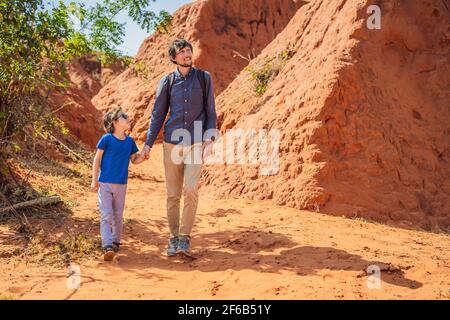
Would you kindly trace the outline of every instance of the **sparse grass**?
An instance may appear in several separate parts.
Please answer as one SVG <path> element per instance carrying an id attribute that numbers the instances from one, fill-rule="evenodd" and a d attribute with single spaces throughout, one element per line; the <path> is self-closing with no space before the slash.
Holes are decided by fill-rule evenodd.
<path id="1" fill-rule="evenodd" d="M 62 162 L 49 159 L 44 155 L 35 155 L 20 154 L 15 155 L 13 159 L 8 160 L 8 168 L 14 172 L 15 178 L 6 183 L 2 183 L 0 190 L 9 200 L 13 204 L 31 200 L 42 197 L 46 197 L 56 195 L 60 195 L 64 203 L 64 208 L 58 207 L 64 211 L 70 211 L 70 209 L 78 205 L 76 194 L 85 192 L 89 188 L 90 182 L 91 168 L 84 163 L 76 162 Z M 46 211 L 54 206 L 45 208 L 41 211 Z M 4 204 L 0 200 L 0 207 Z M 38 212 L 41 210 L 34 210 Z"/>
<path id="2" fill-rule="evenodd" d="M 154 74 L 154 70 L 152 67 L 148 66 L 144 60 L 141 60 L 137 62 L 132 67 L 136 76 L 142 78 L 146 80 L 152 79 Z"/>
<path id="3" fill-rule="evenodd" d="M 74 162 L 72 163 L 64 163 L 60 162 L 50 159 L 37 156 L 18 156 L 17 159 L 17 163 L 22 167 L 33 172 L 37 172 L 42 173 L 48 176 L 61 176 L 70 180 L 76 180 L 80 182 L 89 172 L 87 169 L 87 165 Z"/>
<path id="4" fill-rule="evenodd" d="M 70 198 L 62 198 L 63 202 L 68 209 L 74 208 L 80 205 L 80 204 L 77 200 Z"/>
<path id="5" fill-rule="evenodd" d="M 357 213 L 356 213 L 351 217 L 346 217 L 358 222 L 371 224 L 376 225 L 383 225 L 383 223 L 377 221 L 372 219 L 361 216 Z"/>
<path id="6" fill-rule="evenodd" d="M 262 64 L 255 67 L 254 68 L 248 67 L 245 69 L 250 73 L 250 77 L 254 85 L 254 91 L 257 96 L 262 96 L 267 90 L 268 85 L 279 73 L 288 60 L 294 55 L 295 51 L 289 45 L 287 49 L 280 52 L 274 57 L 265 59 Z"/>
<path id="7" fill-rule="evenodd" d="M 0 294 L 0 300 L 15 300 L 15 298 L 13 296 L 9 295 L 2 294 L 1 296 Z"/>
<path id="8" fill-rule="evenodd" d="M 448 226 L 444 229 L 441 228 L 439 232 L 436 233 L 438 233 L 446 236 L 450 236 L 450 226 Z"/>
<path id="9" fill-rule="evenodd" d="M 100 239 L 91 235 L 84 233 L 80 233 L 74 236 L 69 236 L 64 239 L 61 243 L 58 243 L 59 252 L 56 253 L 58 256 L 61 255 L 65 257 L 65 262 L 79 261 L 88 257 L 93 257 L 98 256 L 101 252 L 101 246 Z"/>
<path id="10" fill-rule="evenodd" d="M 314 211 L 318 213 L 320 213 L 320 204 L 314 204 Z"/>
<path id="11" fill-rule="evenodd" d="M 54 240 L 48 239 L 52 237 L 42 229 L 28 236 L 28 243 L 20 258 L 24 259 L 28 262 L 42 263 L 56 265 L 67 265 L 72 262 L 79 262 L 92 257 L 98 257 L 101 253 L 101 246 L 100 239 L 84 232 L 80 232 L 76 234 L 72 234 L 68 231 L 59 239 Z"/>
<path id="12" fill-rule="evenodd" d="M 356 213 L 350 218 L 353 220 L 361 222 L 370 223 L 375 223 L 375 222 L 368 219 L 364 217 L 360 216 Z"/>
<path id="13" fill-rule="evenodd" d="M 438 293 L 438 294 L 437 298 L 440 299 L 445 299 L 450 300 L 450 288 L 446 289 L 443 289 L 439 288 Z"/>
<path id="14" fill-rule="evenodd" d="M 132 225 L 136 223 L 137 221 L 135 219 L 131 218 L 127 218 L 124 220 L 124 224 L 127 225 Z"/>

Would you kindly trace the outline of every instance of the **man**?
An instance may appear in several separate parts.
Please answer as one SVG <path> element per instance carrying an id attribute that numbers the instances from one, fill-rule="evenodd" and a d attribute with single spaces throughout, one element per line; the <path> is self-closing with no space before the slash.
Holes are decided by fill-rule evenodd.
<path id="1" fill-rule="evenodd" d="M 168 52 L 170 60 L 177 65 L 176 70 L 162 79 L 157 90 L 147 137 L 143 151 L 144 155 L 148 160 L 148 156 L 169 111 L 169 117 L 164 126 L 163 156 L 166 181 L 167 199 L 167 214 L 170 232 L 170 237 L 167 252 L 168 256 L 183 254 L 190 257 L 190 235 L 193 225 L 198 202 L 198 182 L 200 177 L 203 158 L 209 156 L 216 132 L 217 117 L 216 113 L 212 79 L 209 73 L 193 67 L 192 62 L 193 49 L 191 44 L 183 39 L 177 39 L 170 46 Z M 184 206 L 180 220 L 180 201 L 182 189 L 184 192 Z"/>

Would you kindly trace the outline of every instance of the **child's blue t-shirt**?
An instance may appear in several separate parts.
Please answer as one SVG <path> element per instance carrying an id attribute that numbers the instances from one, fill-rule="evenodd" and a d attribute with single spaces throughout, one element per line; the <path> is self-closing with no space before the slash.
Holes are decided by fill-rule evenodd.
<path id="1" fill-rule="evenodd" d="M 107 133 L 101 137 L 96 148 L 104 150 L 103 156 L 101 161 L 99 182 L 119 184 L 127 184 L 129 163 L 131 155 L 139 151 L 139 150 L 135 142 L 131 137 L 127 136 L 124 140 L 120 140 L 111 133 Z"/>

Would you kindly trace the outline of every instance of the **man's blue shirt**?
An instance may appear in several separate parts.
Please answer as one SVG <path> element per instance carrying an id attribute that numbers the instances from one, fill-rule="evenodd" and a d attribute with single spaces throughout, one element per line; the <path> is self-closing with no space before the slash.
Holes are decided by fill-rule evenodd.
<path id="1" fill-rule="evenodd" d="M 202 142 L 204 132 L 209 129 L 216 129 L 217 123 L 217 117 L 215 108 L 214 93 L 212 79 L 209 73 L 205 71 L 206 89 L 206 106 L 204 106 L 202 86 L 196 74 L 199 70 L 193 67 L 185 78 L 177 68 L 174 74 L 174 80 L 171 89 L 169 102 L 167 92 L 169 85 L 169 74 L 161 79 L 157 90 L 147 137 L 145 144 L 152 147 L 164 123 L 168 112 L 169 116 L 164 126 L 164 141 L 175 144 L 183 143 L 190 144 Z M 200 123 L 201 132 L 201 136 L 194 136 L 194 121 Z M 175 130 L 185 130 L 189 135 L 184 136 L 172 137 Z M 190 137 L 191 141 L 186 141 L 186 137 Z"/>

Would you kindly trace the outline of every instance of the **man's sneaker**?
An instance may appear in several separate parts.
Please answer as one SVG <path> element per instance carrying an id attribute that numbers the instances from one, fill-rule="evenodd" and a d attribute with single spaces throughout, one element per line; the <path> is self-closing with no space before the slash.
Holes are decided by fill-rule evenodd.
<path id="1" fill-rule="evenodd" d="M 180 253 L 188 257 L 192 257 L 192 254 L 190 250 L 190 237 L 186 235 L 187 236 L 180 236 L 179 239 L 178 245 L 176 251 L 176 253 Z"/>
<path id="2" fill-rule="evenodd" d="M 112 248 L 115 253 L 118 253 L 119 252 L 121 243 L 119 242 L 113 242 L 112 244 Z"/>
<path id="3" fill-rule="evenodd" d="M 178 246 L 179 240 L 178 236 L 175 236 L 169 239 L 169 243 L 167 249 L 167 256 L 170 257 L 176 255 L 177 253 L 176 251 Z"/>
<path id="4" fill-rule="evenodd" d="M 104 261 L 112 261 L 115 255 L 114 251 L 112 246 L 106 246 L 104 249 L 104 257 L 103 255 Z"/>

